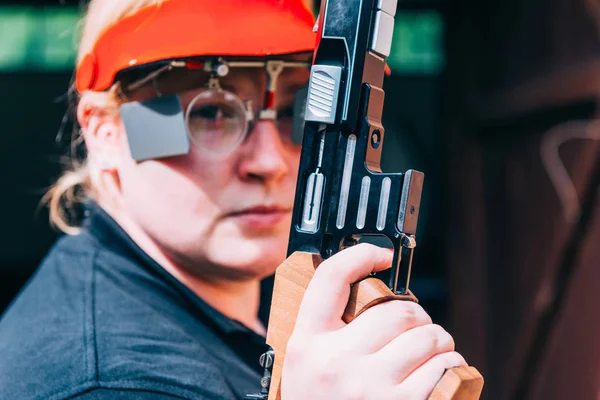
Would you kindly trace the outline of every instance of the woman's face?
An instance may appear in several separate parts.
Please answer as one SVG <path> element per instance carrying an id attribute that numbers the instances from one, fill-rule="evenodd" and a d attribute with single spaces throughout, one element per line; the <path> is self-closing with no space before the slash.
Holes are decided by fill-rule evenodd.
<path id="1" fill-rule="evenodd" d="M 300 152 L 300 146 L 292 142 L 288 132 L 280 132 L 273 121 L 257 121 L 243 143 L 230 153 L 222 154 L 203 151 L 191 145 L 189 154 L 158 160 L 137 162 L 131 158 L 124 128 L 120 122 L 118 129 L 123 131 L 119 145 L 120 160 L 118 170 L 122 212 L 149 236 L 164 254 L 178 265 L 197 276 L 207 278 L 217 276 L 233 279 L 248 279 L 270 275 L 286 256 Z M 252 100 L 254 110 L 262 109 L 266 88 L 265 71 L 233 70 L 229 77 L 221 79 L 221 87 L 235 93 L 243 101 Z M 308 70 L 303 68 L 285 69 L 278 80 L 275 103 L 280 113 L 286 113 L 292 107 L 296 91 L 308 81 Z M 180 94 L 184 109 L 201 90 L 194 90 Z"/>

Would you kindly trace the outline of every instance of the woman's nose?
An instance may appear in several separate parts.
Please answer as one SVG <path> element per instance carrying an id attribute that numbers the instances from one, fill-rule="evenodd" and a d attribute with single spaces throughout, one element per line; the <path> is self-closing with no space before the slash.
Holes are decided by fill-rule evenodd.
<path id="1" fill-rule="evenodd" d="M 246 140 L 241 146 L 242 156 L 239 165 L 239 173 L 243 180 L 256 180 L 264 182 L 278 181 L 290 171 L 285 156 L 286 149 L 282 141 L 280 133 L 275 124 L 271 121 L 259 120 L 253 127 Z"/>

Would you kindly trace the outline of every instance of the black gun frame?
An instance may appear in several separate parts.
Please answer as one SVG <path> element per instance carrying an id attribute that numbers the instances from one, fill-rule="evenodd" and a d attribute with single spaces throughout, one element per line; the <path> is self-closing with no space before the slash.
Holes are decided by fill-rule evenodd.
<path id="1" fill-rule="evenodd" d="M 373 21 L 377 0 L 328 0 L 321 10 L 321 28 L 319 44 L 312 64 L 342 66 L 342 72 L 336 122 L 332 124 L 323 124 L 306 121 L 304 128 L 303 142 L 288 250 L 288 256 L 296 251 L 307 251 L 320 254 L 325 260 L 347 246 L 355 244 L 359 236 L 378 235 L 386 236 L 392 242 L 394 253 L 392 268 L 384 273 L 377 274 L 394 293 L 407 294 L 424 176 L 421 172 L 410 170 L 405 173 L 382 173 L 380 167 L 381 151 L 383 147 L 384 131 L 381 121 L 384 98 L 383 84 L 385 65 L 385 59 L 369 50 Z M 325 177 L 318 229 L 314 232 L 302 231 L 301 226 L 308 175 L 316 170 L 323 133 L 325 138 L 320 171 Z M 346 213 L 341 225 L 338 221 L 343 177 L 348 144 L 351 139 L 355 141 L 355 151 L 352 163 Z M 363 182 L 368 180 L 366 216 L 361 215 L 361 223 L 357 226 Z M 381 202 L 383 185 L 389 185 L 389 196 Z"/>

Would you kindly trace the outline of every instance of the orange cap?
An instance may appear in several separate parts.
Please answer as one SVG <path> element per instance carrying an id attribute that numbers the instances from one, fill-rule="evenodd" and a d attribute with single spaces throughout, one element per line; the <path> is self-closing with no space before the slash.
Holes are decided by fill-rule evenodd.
<path id="1" fill-rule="evenodd" d="M 315 23 L 314 16 L 301 0 L 166 0 L 158 4 L 147 7 L 109 27 L 99 38 L 92 51 L 81 58 L 76 71 L 76 87 L 79 92 L 87 90 L 103 91 L 113 84 L 117 73 L 125 69 L 163 60 L 208 56 L 262 56 L 292 54 L 300 52 L 313 51 L 316 44 L 316 36 L 312 29 Z"/>

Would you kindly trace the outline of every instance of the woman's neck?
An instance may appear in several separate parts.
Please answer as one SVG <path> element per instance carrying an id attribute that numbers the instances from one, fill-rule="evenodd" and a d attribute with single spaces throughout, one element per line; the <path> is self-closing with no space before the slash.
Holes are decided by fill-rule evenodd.
<path id="1" fill-rule="evenodd" d="M 247 281 L 235 281 L 223 279 L 209 281 L 201 279 L 172 263 L 165 261 L 164 264 L 159 262 L 164 268 L 196 294 L 209 304 L 226 316 L 243 324 L 249 328 L 262 335 L 266 335 L 266 330 L 264 326 L 258 318 L 258 311 L 260 299 L 260 283 L 259 279 Z"/>
<path id="2" fill-rule="evenodd" d="M 231 319 L 238 321 L 259 334 L 266 335 L 266 329 L 258 317 L 258 311 L 260 299 L 260 280 L 235 281 L 222 278 L 204 280 L 190 273 L 186 269 L 181 267 L 171 260 L 142 229 L 126 217 L 108 207 L 102 207 L 111 215 L 135 242 L 138 246 L 167 271 L 203 300 L 220 312 Z"/>

